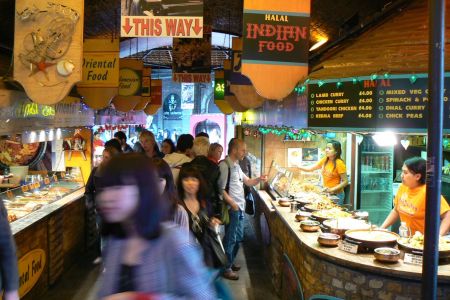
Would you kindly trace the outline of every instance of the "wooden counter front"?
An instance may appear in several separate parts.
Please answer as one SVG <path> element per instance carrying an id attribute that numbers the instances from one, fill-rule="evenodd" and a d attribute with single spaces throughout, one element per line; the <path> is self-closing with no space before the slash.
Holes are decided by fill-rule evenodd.
<path id="1" fill-rule="evenodd" d="M 303 232 L 299 227 L 299 222 L 295 222 L 295 214 L 290 212 L 290 207 L 280 207 L 265 191 L 259 191 L 260 200 L 257 206 L 257 215 L 264 215 L 270 228 L 271 242 L 266 251 L 266 257 L 269 261 L 276 289 L 281 289 L 281 275 L 279 269 L 281 254 L 287 255 L 295 268 L 305 294 L 308 297 L 314 294 L 326 294 L 336 296 L 345 299 L 419 299 L 420 295 L 422 270 L 421 266 L 406 264 L 401 260 L 394 264 L 384 264 L 375 260 L 373 254 L 353 254 L 340 250 L 336 247 L 332 248 L 320 246 L 317 241 L 318 233 L 311 233 Z M 438 278 L 439 284 L 438 293 L 439 299 L 449 299 L 450 291 L 450 264 L 439 265 Z"/>

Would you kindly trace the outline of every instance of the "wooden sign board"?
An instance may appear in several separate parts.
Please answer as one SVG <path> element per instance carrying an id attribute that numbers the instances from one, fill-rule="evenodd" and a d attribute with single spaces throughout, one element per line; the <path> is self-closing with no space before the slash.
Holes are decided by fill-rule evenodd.
<path id="1" fill-rule="evenodd" d="M 123 112 L 128 112 L 134 109 L 141 100 L 142 88 L 142 79 L 143 61 L 135 59 L 120 59 L 119 86 L 119 95 L 115 97 L 112 101 L 116 110 Z"/>
<path id="2" fill-rule="evenodd" d="M 242 74 L 250 78 L 258 94 L 265 98 L 280 100 L 289 95 L 300 80 L 308 74 L 308 54 L 309 32 L 310 1 L 270 0 L 265 1 L 253 0 L 244 0 Z"/>
<path id="3" fill-rule="evenodd" d="M 61 101 L 70 91 L 75 83 L 81 80 L 83 31 L 84 1 L 72 0 L 56 0 L 51 2 L 32 0 L 16 0 L 16 8 L 14 38 L 14 79 L 23 86 L 28 97 L 36 103 L 49 105 Z"/>

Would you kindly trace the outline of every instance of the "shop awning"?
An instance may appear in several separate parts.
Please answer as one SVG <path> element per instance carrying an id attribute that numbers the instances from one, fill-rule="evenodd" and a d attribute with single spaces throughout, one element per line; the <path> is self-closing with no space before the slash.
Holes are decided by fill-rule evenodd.
<path id="1" fill-rule="evenodd" d="M 370 29 L 354 39 L 349 39 L 324 55 L 328 58 L 315 65 L 309 75 L 310 79 L 325 79 L 364 76 L 375 74 L 381 75 L 386 73 L 391 74 L 403 74 L 424 73 L 428 72 L 428 14 L 427 1 L 414 1 L 402 11 L 391 16 L 381 24 Z M 450 31 L 446 30 L 446 39 L 445 56 L 450 58 L 450 48 L 448 44 L 450 40 Z M 446 23 L 450 24 L 450 2 L 446 0 Z M 450 70 L 450 60 L 445 60 L 445 70 Z"/>

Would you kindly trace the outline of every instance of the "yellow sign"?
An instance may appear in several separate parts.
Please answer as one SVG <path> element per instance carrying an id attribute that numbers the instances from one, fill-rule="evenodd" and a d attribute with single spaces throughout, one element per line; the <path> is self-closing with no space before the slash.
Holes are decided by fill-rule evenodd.
<path id="1" fill-rule="evenodd" d="M 122 68 L 121 70 L 120 68 L 119 83 L 119 95 L 122 96 L 140 96 L 141 92 L 141 74 L 139 74 L 140 71 L 135 70 L 128 68 Z"/>
<path id="2" fill-rule="evenodd" d="M 38 281 L 44 270 L 46 261 L 46 255 L 44 250 L 40 249 L 36 249 L 31 251 L 26 254 L 18 261 L 19 279 L 19 295 L 21 298 L 29 292 L 34 286 Z"/>
<path id="3" fill-rule="evenodd" d="M 82 81 L 78 85 L 80 86 L 87 85 L 90 87 L 117 87 L 118 82 L 119 78 L 118 74 L 119 68 L 119 60 L 117 52 L 89 53 L 84 52 L 83 63 Z"/>

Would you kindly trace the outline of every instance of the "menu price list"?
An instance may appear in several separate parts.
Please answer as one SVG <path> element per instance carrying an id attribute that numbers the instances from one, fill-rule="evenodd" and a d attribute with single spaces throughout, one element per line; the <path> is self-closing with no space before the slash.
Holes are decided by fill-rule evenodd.
<path id="1" fill-rule="evenodd" d="M 309 85 L 309 101 L 308 126 L 313 127 L 384 128 L 402 128 L 423 129 L 427 128 L 428 108 L 428 95 L 427 78 L 420 78 L 413 84 L 407 78 L 401 79 L 366 80 L 356 84 L 352 82 L 343 82 L 341 86 L 330 84 L 320 87 L 314 84 Z M 444 96 L 444 128 L 450 128 L 450 118 L 447 94 L 445 89 Z M 450 78 L 445 78 L 445 86 L 450 86 Z"/>

